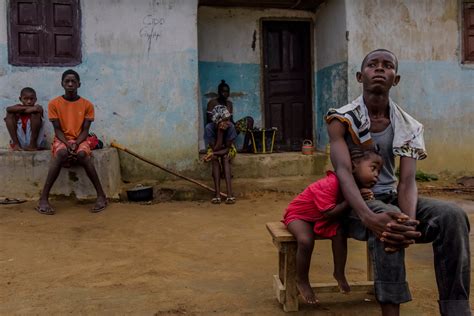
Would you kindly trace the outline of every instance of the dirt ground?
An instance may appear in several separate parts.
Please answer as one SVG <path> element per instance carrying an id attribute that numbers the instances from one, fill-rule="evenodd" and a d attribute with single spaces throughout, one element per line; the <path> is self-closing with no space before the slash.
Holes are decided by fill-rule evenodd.
<path id="1" fill-rule="evenodd" d="M 285 315 L 274 297 L 271 276 L 277 272 L 277 253 L 265 228 L 266 222 L 279 220 L 284 209 L 293 196 L 287 194 L 267 193 L 238 201 L 235 205 L 213 205 L 208 202 L 171 202 L 148 205 L 113 203 L 101 214 L 92 214 L 87 211 L 92 205 L 65 200 L 52 202 L 58 213 L 54 216 L 43 216 L 33 211 L 34 202 L 0 206 L 0 315 L 45 315 L 116 315 L 123 314 L 146 315 Z M 437 294 L 430 245 L 414 245 L 408 249 L 406 258 L 408 277 L 414 300 L 402 306 L 402 315 L 438 315 Z M 318 308 L 301 305 L 299 315 L 379 315 L 379 310 L 373 296 L 363 293 L 345 294 L 320 294 L 321 304 Z M 329 241 L 317 241 L 311 271 L 311 281 L 331 282 L 332 260 Z M 350 240 L 347 273 L 349 280 L 365 280 L 365 243 Z M 465 196 L 447 195 L 442 198 L 453 200 L 464 208 L 474 224 L 474 199 Z"/>

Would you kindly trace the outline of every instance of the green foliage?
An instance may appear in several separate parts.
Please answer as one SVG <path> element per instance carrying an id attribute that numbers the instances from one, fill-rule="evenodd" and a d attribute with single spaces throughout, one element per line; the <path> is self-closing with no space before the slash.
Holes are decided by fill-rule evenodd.
<path id="1" fill-rule="evenodd" d="M 416 181 L 425 182 L 433 181 L 437 181 L 438 180 L 438 176 L 434 174 L 429 174 L 424 172 L 420 170 L 417 170 L 416 173 L 415 177 Z M 400 175 L 400 171 L 398 167 L 395 174 L 398 178 Z"/>

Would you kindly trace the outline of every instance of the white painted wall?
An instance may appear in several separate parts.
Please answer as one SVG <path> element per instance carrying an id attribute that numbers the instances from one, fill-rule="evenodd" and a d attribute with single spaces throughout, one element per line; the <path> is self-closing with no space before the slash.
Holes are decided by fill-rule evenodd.
<path id="1" fill-rule="evenodd" d="M 82 0 L 83 17 L 82 22 L 83 46 L 87 54 L 100 53 L 120 54 L 129 56 L 146 58 L 149 52 L 153 53 L 168 54 L 182 51 L 189 48 L 196 49 L 196 16 L 197 0 L 136 0 L 132 1 L 122 0 L 108 0 L 92 1 Z M 152 33 L 158 37 L 149 41 L 147 35 Z"/>
<path id="2" fill-rule="evenodd" d="M 347 62 L 346 16 L 345 5 L 345 0 L 331 0 L 323 3 L 318 9 L 315 21 L 315 46 L 317 58 L 317 70 L 343 62 Z"/>
<path id="3" fill-rule="evenodd" d="M 0 3 L 0 17 L 2 17 L 0 20 L 0 43 L 6 43 L 7 41 L 7 20 L 8 22 L 7 15 L 7 6 L 8 4 L 6 0 L 1 0 Z M 2 58 L 4 58 L 3 55 Z"/>
<path id="4" fill-rule="evenodd" d="M 350 31 L 349 52 L 349 66 L 360 68 L 360 63 L 366 54 L 374 49 L 385 48 L 394 52 L 400 60 L 423 61 L 444 61 L 459 62 L 459 48 L 460 38 L 458 21 L 459 9 L 457 0 L 419 0 L 415 1 L 407 0 L 346 0 L 347 13 L 347 24 Z M 353 96 L 359 95 L 358 84 L 349 84 L 349 94 Z"/>
<path id="5" fill-rule="evenodd" d="M 201 61 L 260 64 L 260 60 L 261 56 L 260 51 L 260 18 L 266 18 L 284 19 L 287 18 L 301 18 L 314 19 L 314 13 L 309 11 L 293 10 L 267 9 L 243 8 L 226 8 L 206 7 L 199 7 L 198 14 L 198 36 L 199 60 Z M 256 31 L 256 36 L 255 49 L 252 49 L 253 35 Z"/>

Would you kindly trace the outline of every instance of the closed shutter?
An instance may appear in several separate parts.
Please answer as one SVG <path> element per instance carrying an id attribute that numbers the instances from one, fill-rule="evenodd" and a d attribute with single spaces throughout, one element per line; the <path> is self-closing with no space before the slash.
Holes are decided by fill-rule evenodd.
<path id="1" fill-rule="evenodd" d="M 43 63 L 45 42 L 43 29 L 44 21 L 44 17 L 42 13 L 42 4 L 37 0 L 11 0 L 10 5 L 10 20 L 9 39 L 10 43 L 9 48 L 9 62 L 14 65 L 33 64 Z"/>
<path id="2" fill-rule="evenodd" d="M 80 41 L 79 22 L 79 15 L 77 1 L 71 0 L 47 0 L 48 5 L 44 8 L 46 9 L 45 15 L 46 17 L 47 33 L 46 62 L 50 64 L 68 64 L 75 60 L 80 61 L 80 52 L 79 47 Z"/>
<path id="3" fill-rule="evenodd" d="M 33 66 L 35 65 L 48 66 L 77 65 L 81 60 L 80 13 L 79 0 L 10 0 L 9 35 L 9 63 L 15 65 Z"/>
<path id="4" fill-rule="evenodd" d="M 465 39 L 464 44 L 464 61 L 474 62 L 474 4 L 465 4 L 464 13 L 464 23 L 465 21 L 464 36 Z"/>

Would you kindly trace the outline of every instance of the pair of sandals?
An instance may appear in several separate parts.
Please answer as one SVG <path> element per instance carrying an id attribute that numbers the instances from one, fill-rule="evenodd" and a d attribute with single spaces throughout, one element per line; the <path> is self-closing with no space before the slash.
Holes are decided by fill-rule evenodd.
<path id="1" fill-rule="evenodd" d="M 53 215 L 56 213 L 54 209 L 50 206 L 43 208 L 45 207 L 40 207 L 39 205 L 35 207 L 35 210 L 39 213 L 45 215 Z M 108 203 L 105 203 L 105 204 L 98 206 L 94 206 L 92 209 L 88 210 L 92 213 L 98 213 L 104 210 L 108 205 Z"/>
<path id="2" fill-rule="evenodd" d="M 234 197 L 227 197 L 225 201 L 226 204 L 235 204 L 236 202 L 236 198 Z M 220 197 L 215 197 L 211 199 L 211 203 L 214 204 L 221 204 L 222 201 Z"/>

